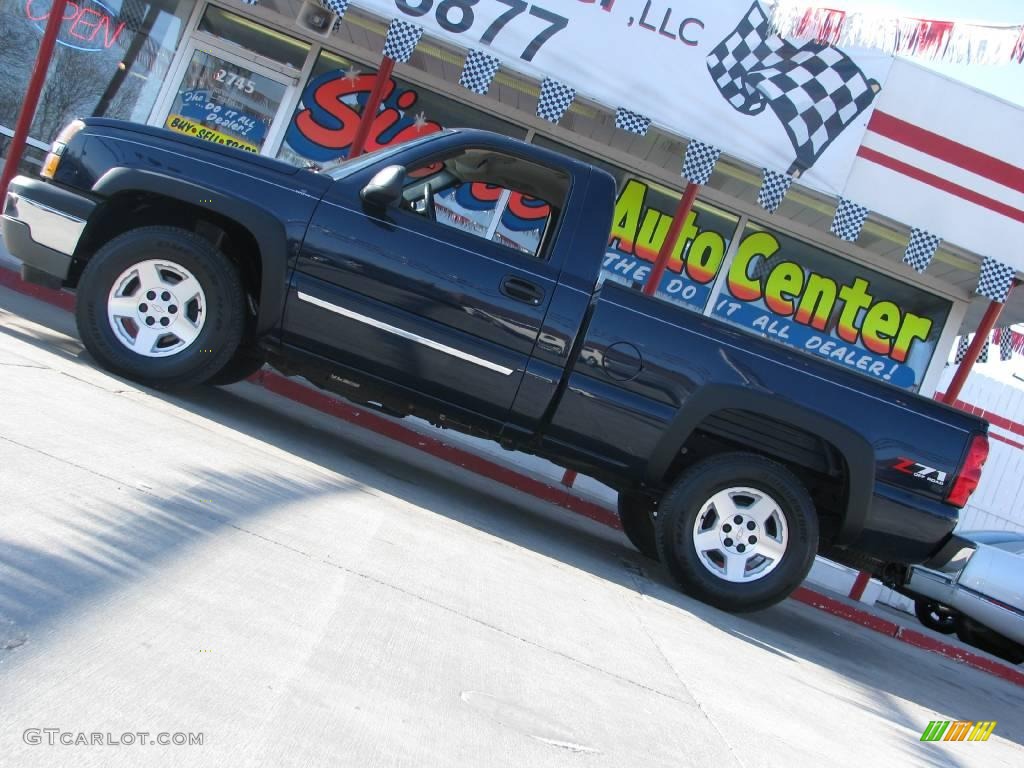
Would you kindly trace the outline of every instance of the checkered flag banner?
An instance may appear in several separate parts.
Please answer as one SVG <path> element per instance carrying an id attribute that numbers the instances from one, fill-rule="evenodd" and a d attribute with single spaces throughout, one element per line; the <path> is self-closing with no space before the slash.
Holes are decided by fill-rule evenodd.
<path id="1" fill-rule="evenodd" d="M 764 167 L 762 184 L 758 196 L 758 203 L 765 210 L 770 213 L 776 212 L 792 182 L 792 177 L 769 169 Z"/>
<path id="2" fill-rule="evenodd" d="M 1000 360 L 1005 361 L 1010 360 L 1013 355 L 1013 335 L 1010 328 L 1003 328 L 1000 332 Z"/>
<path id="3" fill-rule="evenodd" d="M 410 58 L 423 34 L 423 28 L 399 19 L 393 19 L 388 28 L 384 47 L 383 55 L 392 59 L 397 63 L 406 63 Z"/>
<path id="4" fill-rule="evenodd" d="M 980 272 L 976 293 L 999 303 L 1005 302 L 1014 279 L 1015 271 L 1012 267 L 1006 265 L 990 257 L 985 257 Z"/>
<path id="5" fill-rule="evenodd" d="M 961 335 L 959 338 L 955 355 L 954 362 L 958 364 L 964 360 L 969 346 L 969 340 L 967 335 Z"/>
<path id="6" fill-rule="evenodd" d="M 988 355 L 990 344 L 990 339 L 986 336 L 982 349 L 977 359 L 978 362 L 983 363 L 988 363 Z"/>
<path id="7" fill-rule="evenodd" d="M 459 81 L 460 85 L 479 95 L 486 95 L 500 67 L 500 59 L 476 50 L 470 50 L 467 55 Z"/>
<path id="8" fill-rule="evenodd" d="M 340 27 L 344 16 L 347 10 L 349 4 L 349 0 L 316 0 L 322 7 L 334 13 L 337 17 L 331 30 L 336 32 Z M 244 3 L 249 0 L 243 0 Z"/>
<path id="9" fill-rule="evenodd" d="M 621 107 L 619 107 L 616 112 L 615 124 L 617 128 L 639 136 L 646 136 L 649 130 L 652 120 L 649 118 L 640 114 Z"/>
<path id="10" fill-rule="evenodd" d="M 855 242 L 859 237 L 868 214 L 868 209 L 850 200 L 841 198 L 837 207 L 830 230 L 839 239 L 849 242 Z"/>
<path id="11" fill-rule="evenodd" d="M 833 46 L 811 40 L 798 47 L 773 33 L 768 18 L 758 2 L 754 2 L 743 20 L 707 57 L 707 67 L 720 93 L 739 113 L 755 116 L 770 107 L 783 126 L 795 151 L 795 160 L 786 173 L 797 176 L 811 167 L 834 140 L 870 106 L 880 88 L 877 81 L 867 79 L 851 58 Z"/>
<path id="12" fill-rule="evenodd" d="M 919 274 L 924 272 L 931 262 L 942 239 L 919 228 L 913 228 L 903 259 L 904 263 L 911 267 Z"/>
<path id="13" fill-rule="evenodd" d="M 536 111 L 537 116 L 552 123 L 557 124 L 569 108 L 576 96 L 576 90 L 550 78 L 546 78 L 542 83 Z"/>
<path id="14" fill-rule="evenodd" d="M 700 185 L 704 185 L 708 182 L 722 150 L 696 140 L 691 140 L 687 146 L 684 158 L 683 167 L 681 175 L 691 182 Z"/>
<path id="15" fill-rule="evenodd" d="M 241 0 L 242 3 L 246 5 L 253 6 L 258 5 L 259 1 L 260 0 Z"/>

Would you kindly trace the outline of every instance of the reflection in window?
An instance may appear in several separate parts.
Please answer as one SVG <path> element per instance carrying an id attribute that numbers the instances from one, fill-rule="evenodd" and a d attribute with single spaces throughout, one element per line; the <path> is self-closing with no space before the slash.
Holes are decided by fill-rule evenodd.
<path id="1" fill-rule="evenodd" d="M 41 101 L 30 130 L 32 137 L 49 143 L 62 126 L 77 116 L 96 115 L 146 122 L 168 71 L 188 17 L 194 7 L 194 0 L 168 0 L 153 2 L 121 0 L 83 0 L 68 4 Z M 3 20 L 4 42 L 0 49 L 0 68 L 5 75 L 0 81 L 0 125 L 13 126 L 25 93 L 31 69 L 26 63 L 34 60 L 49 13 L 50 0 L 0 0 L 0 16 Z"/>
<path id="2" fill-rule="evenodd" d="M 374 84 L 376 72 L 371 68 L 324 50 L 319 55 L 308 80 L 303 88 L 301 100 L 290 122 L 278 158 L 296 165 L 323 165 L 347 157 L 362 115 L 362 107 Z M 386 91 L 382 107 L 373 122 L 365 148 L 367 152 L 438 132 L 444 128 L 467 127 L 486 129 L 522 138 L 527 133 L 524 129 L 393 76 Z"/>
<path id="3" fill-rule="evenodd" d="M 406 209 L 435 220 L 440 224 L 465 232 L 532 256 L 542 254 L 545 233 L 549 232 L 557 212 L 547 200 L 554 200 L 561 207 L 567 193 L 568 181 L 564 174 L 506 155 L 485 150 L 469 149 L 454 156 L 409 171 L 403 197 L 403 205 Z"/>

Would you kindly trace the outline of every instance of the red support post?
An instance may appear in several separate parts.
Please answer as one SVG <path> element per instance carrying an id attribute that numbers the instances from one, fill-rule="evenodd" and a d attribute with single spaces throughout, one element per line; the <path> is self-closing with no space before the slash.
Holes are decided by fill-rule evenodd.
<path id="1" fill-rule="evenodd" d="M 871 576 L 868 572 L 860 571 L 849 593 L 849 597 L 854 600 L 860 601 L 866 588 L 870 581 Z"/>
<path id="2" fill-rule="evenodd" d="M 361 118 L 347 158 L 352 159 L 364 153 L 367 139 L 373 122 L 376 117 L 395 66 L 395 61 L 386 55 L 382 60 L 372 89 L 361 114 Z"/>
<path id="3" fill-rule="evenodd" d="M 650 296 L 655 294 L 671 256 L 677 244 L 680 234 L 698 193 L 700 185 L 690 182 L 685 189 L 675 213 L 672 223 L 659 252 L 657 259 L 643 288 L 643 293 Z"/>
<path id="4" fill-rule="evenodd" d="M 5 199 L 8 186 L 16 174 L 18 164 L 21 158 L 42 91 L 60 27 L 63 20 L 67 0 L 53 0 L 48 19 L 43 35 L 23 103 L 10 144 L 0 180 L 0 207 Z"/>
<path id="5" fill-rule="evenodd" d="M 575 471 L 566 469 L 564 473 L 561 482 L 564 486 L 569 487 L 573 487 L 575 481 L 579 474 Z"/>
<path id="6" fill-rule="evenodd" d="M 1003 303 L 991 301 L 976 331 L 973 339 L 957 369 L 941 400 L 947 404 L 955 404 L 972 368 L 989 338 L 1003 308 Z M 1018 283 L 1014 282 L 1010 289 L 1010 293 Z"/>

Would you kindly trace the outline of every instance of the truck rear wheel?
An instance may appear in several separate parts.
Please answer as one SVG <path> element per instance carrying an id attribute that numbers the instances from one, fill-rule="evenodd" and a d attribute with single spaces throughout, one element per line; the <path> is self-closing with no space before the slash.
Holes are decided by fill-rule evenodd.
<path id="1" fill-rule="evenodd" d="M 237 350 L 244 327 L 244 295 L 240 277 L 231 261 L 207 241 L 191 232 L 173 227 L 155 226 L 131 230 L 107 242 L 89 260 L 78 286 L 76 317 L 78 330 L 86 349 L 105 369 L 155 388 L 201 384 L 223 368 Z"/>
<path id="2" fill-rule="evenodd" d="M 813 502 L 800 480 L 785 466 L 756 454 L 735 452 L 709 458 L 688 469 L 661 500 L 655 525 L 659 554 L 671 576 L 684 591 L 702 601 L 730 612 L 758 611 L 784 599 L 803 581 L 812 566 L 818 543 L 818 521 Z"/>

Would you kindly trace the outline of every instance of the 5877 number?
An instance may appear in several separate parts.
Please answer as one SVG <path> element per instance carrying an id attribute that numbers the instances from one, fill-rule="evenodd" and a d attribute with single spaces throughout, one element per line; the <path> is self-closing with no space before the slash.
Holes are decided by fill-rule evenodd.
<path id="1" fill-rule="evenodd" d="M 566 28 L 569 22 L 567 18 L 522 0 L 484 0 L 487 7 L 496 3 L 508 7 L 484 31 L 480 39 L 480 43 L 489 44 L 517 17 L 525 13 L 547 23 L 546 27 L 527 45 L 520 57 L 527 62 L 531 61 L 544 44 L 560 31 Z M 397 8 L 411 17 L 421 17 L 433 11 L 438 25 L 447 32 L 458 33 L 469 32 L 477 20 L 474 8 L 480 4 L 480 0 L 396 0 Z"/>

